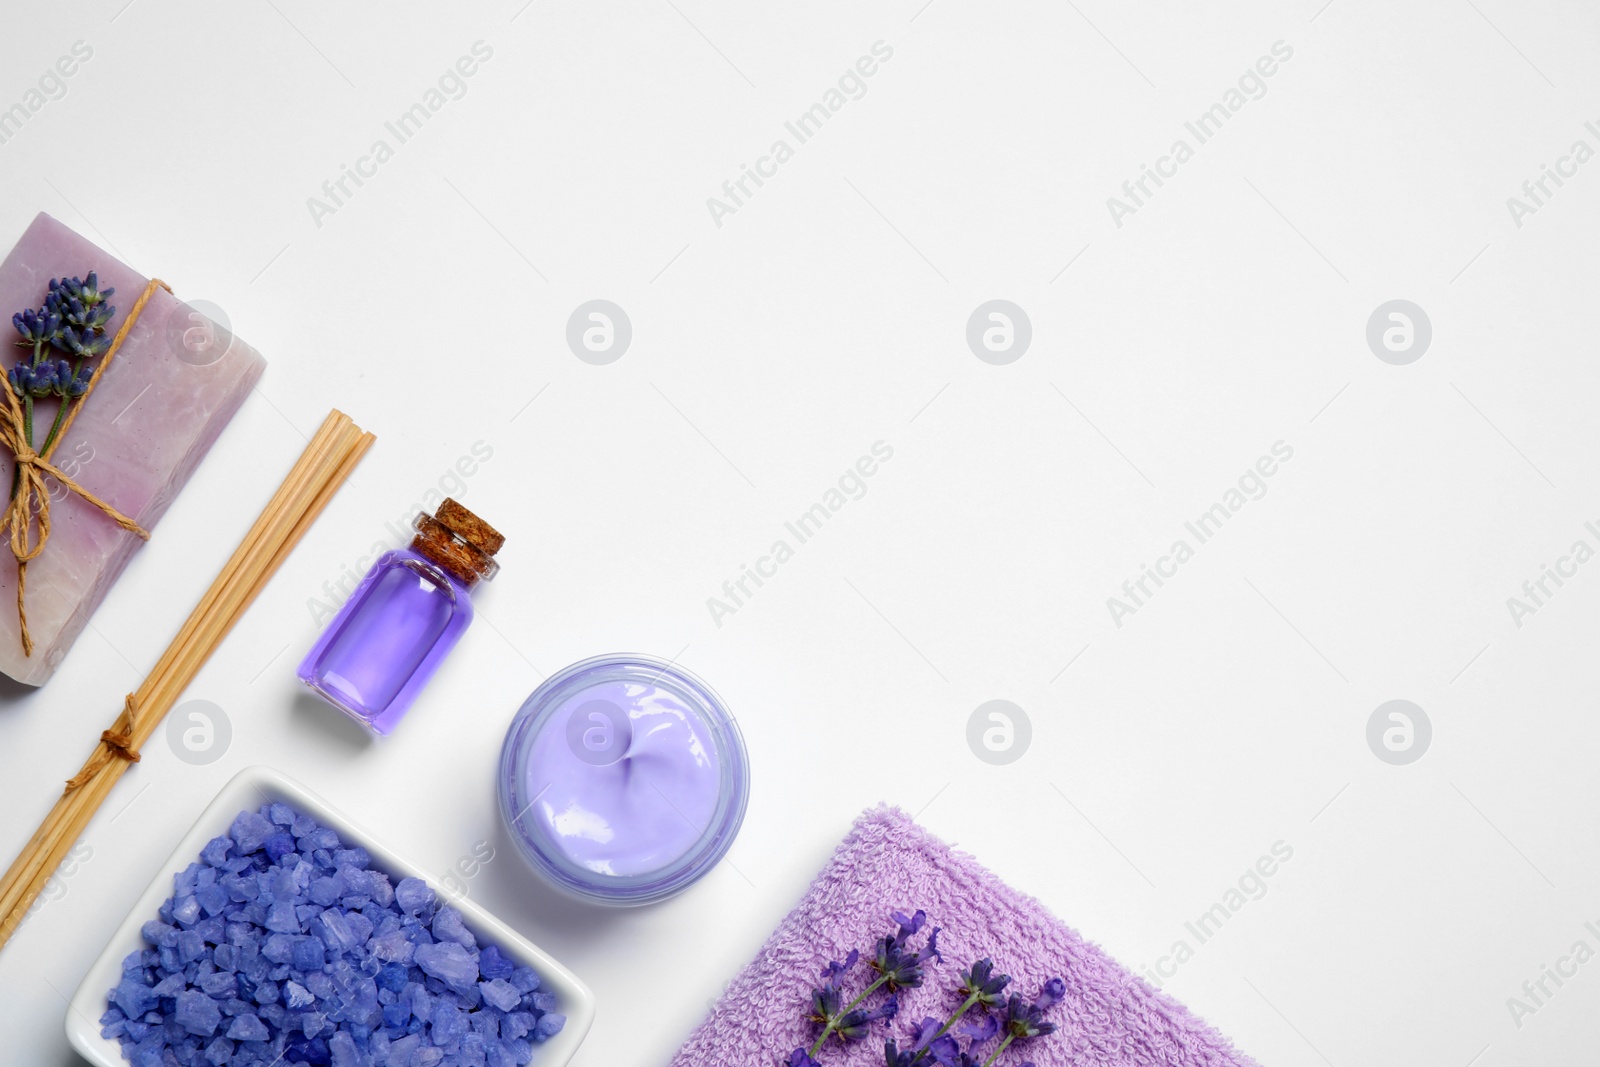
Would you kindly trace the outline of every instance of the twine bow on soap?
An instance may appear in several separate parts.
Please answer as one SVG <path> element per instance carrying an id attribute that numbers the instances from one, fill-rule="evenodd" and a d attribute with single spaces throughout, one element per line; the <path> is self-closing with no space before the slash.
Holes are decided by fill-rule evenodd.
<path id="1" fill-rule="evenodd" d="M 51 463 L 49 457 L 58 446 L 157 288 L 170 289 L 163 281 L 152 279 L 132 308 L 91 377 L 82 396 L 73 405 L 49 449 L 43 455 L 35 451 L 29 441 L 22 407 L 13 389 L 0 383 L 8 403 L 0 409 L 0 445 L 15 456 L 16 490 L 0 521 L 0 528 L 9 527 L 10 548 L 17 561 L 17 602 L 21 641 L 25 655 L 31 656 L 33 648 L 25 606 L 25 576 L 28 562 L 41 555 L 49 539 L 51 498 L 46 476 L 54 477 L 63 487 L 98 508 L 121 527 L 148 541 L 150 533 Z M 110 748 L 120 748 L 111 737 L 102 737 Z"/>

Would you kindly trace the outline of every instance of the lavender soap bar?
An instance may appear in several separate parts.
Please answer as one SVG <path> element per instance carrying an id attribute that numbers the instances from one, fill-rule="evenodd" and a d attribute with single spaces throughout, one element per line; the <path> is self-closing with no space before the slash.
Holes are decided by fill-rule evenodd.
<path id="1" fill-rule="evenodd" d="M 265 365 L 261 355 L 163 289 L 157 289 L 51 457 L 63 472 L 150 532 L 260 378 Z M 26 604 L 34 652 L 24 655 L 16 604 L 17 565 L 9 552 L 0 551 L 0 672 L 27 685 L 40 685 L 49 679 L 142 541 L 85 500 L 49 478 L 51 535 L 43 554 L 27 565 Z M 0 267 L 0 311 L 5 315 L 42 306 L 51 279 L 98 273 L 101 288 L 114 287 L 116 314 L 107 327 L 107 337 L 121 328 L 149 281 L 48 215 L 39 214 Z M 41 448 L 57 402 L 36 400 L 34 446 Z M 10 482 L 14 458 L 0 448 L 0 485 Z M 6 370 L 29 353 L 7 344 Z"/>

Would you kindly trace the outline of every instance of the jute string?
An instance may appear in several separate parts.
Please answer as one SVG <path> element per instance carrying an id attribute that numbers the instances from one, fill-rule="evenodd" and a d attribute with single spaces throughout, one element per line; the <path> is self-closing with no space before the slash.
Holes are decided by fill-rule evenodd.
<path id="1" fill-rule="evenodd" d="M 63 441 L 79 410 L 87 401 L 157 289 L 171 290 L 161 279 L 152 279 L 131 309 L 88 382 L 85 392 L 75 403 L 64 397 L 62 403 L 71 405 L 55 439 L 43 455 L 35 451 L 29 441 L 22 404 L 11 388 L 0 385 L 8 402 L 0 411 L 0 444 L 14 455 L 18 487 L 0 521 L 0 529 L 9 525 L 11 549 L 17 561 L 17 601 L 21 641 L 25 655 L 31 656 L 33 647 L 25 605 L 27 563 L 41 555 L 50 537 L 50 493 L 45 480 L 47 475 L 55 478 L 63 487 L 98 508 L 121 527 L 148 541 L 150 534 L 130 518 L 87 489 L 50 462 L 50 457 Z M 106 731 L 103 737 L 109 751 L 136 762 L 139 756 L 126 743 L 116 744 L 112 737 L 125 737 L 125 732 Z M 132 697 L 124 711 L 131 729 Z"/>
<path id="2" fill-rule="evenodd" d="M 88 763 L 72 778 L 67 781 L 63 795 L 69 795 L 96 775 L 102 767 L 114 757 L 138 763 L 142 756 L 133 745 L 134 724 L 139 708 L 132 693 L 125 695 L 124 709 L 110 729 L 102 732 L 100 744 Z"/>

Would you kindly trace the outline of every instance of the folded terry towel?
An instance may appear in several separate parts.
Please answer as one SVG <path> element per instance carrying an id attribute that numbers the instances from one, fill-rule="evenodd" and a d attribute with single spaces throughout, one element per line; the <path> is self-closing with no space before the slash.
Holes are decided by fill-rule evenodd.
<path id="1" fill-rule="evenodd" d="M 671 1067 L 776 1067 L 795 1047 L 811 1045 L 817 1028 L 802 1021 L 823 965 L 856 947 L 869 956 L 873 940 L 891 932 L 890 911 L 926 909 L 929 925 L 943 927 L 938 943 L 946 962 L 932 966 L 923 987 L 900 993 L 900 1013 L 886 1034 L 879 1022 L 872 1036 L 843 1049 L 834 1038 L 821 1058 L 826 1067 L 882 1065 L 884 1036 L 899 1037 L 926 1016 L 945 1018 L 959 1004 L 952 992 L 961 970 L 984 955 L 1015 979 L 1009 990 L 1033 998 L 1046 978 L 1059 975 L 1066 982 L 1066 998 L 1047 1013 L 1060 1030 L 1007 1052 L 996 1067 L 1013 1067 L 1029 1059 L 1041 1067 L 1256 1067 L 1255 1062 L 1171 997 L 1153 989 L 1048 912 L 1039 902 L 1010 888 L 970 856 L 949 847 L 896 808 L 882 807 L 863 814 L 804 896 L 673 1058 Z"/>

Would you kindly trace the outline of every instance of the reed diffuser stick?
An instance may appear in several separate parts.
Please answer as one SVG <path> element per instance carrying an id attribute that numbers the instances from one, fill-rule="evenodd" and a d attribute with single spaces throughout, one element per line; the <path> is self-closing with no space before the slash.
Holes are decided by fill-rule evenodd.
<path id="1" fill-rule="evenodd" d="M 357 428 L 347 416 L 335 410 L 327 417 L 295 465 L 172 642 L 135 692 L 127 696 L 124 710 L 99 744 L 0 882 L 0 947 L 15 933 L 37 895 L 144 744 L 214 650 L 306 532 L 371 445 L 375 437 Z"/>

